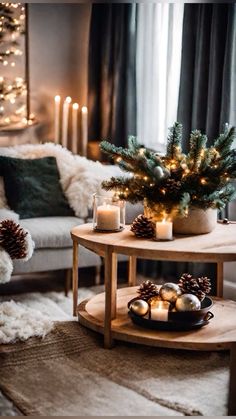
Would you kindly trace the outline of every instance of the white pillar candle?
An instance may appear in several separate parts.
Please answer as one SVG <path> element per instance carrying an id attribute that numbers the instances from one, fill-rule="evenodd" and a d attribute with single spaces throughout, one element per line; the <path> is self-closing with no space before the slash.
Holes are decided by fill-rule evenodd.
<path id="1" fill-rule="evenodd" d="M 54 99 L 54 140 L 57 145 L 60 141 L 60 105 L 61 99 L 59 95 L 56 95 Z"/>
<path id="2" fill-rule="evenodd" d="M 66 98 L 63 105 L 63 111 L 62 130 L 62 145 L 63 147 L 67 147 L 68 143 L 68 130 L 69 116 L 69 112 L 71 100 L 71 97 L 66 97 Z"/>
<path id="3" fill-rule="evenodd" d="M 114 205 L 105 204 L 100 206 L 97 209 L 97 228 L 101 230 L 118 230 L 120 227 L 120 209 L 119 207 Z"/>
<path id="4" fill-rule="evenodd" d="M 165 301 L 157 301 L 154 306 L 151 306 L 151 319 L 153 320 L 164 321 L 168 321 L 169 306 L 170 306 L 169 302 Z"/>
<path id="5" fill-rule="evenodd" d="M 78 111 L 79 107 L 78 103 L 73 103 L 72 108 L 72 152 L 75 154 L 79 153 L 78 152 L 78 139 Z"/>
<path id="6" fill-rule="evenodd" d="M 172 240 L 173 236 L 172 234 L 173 228 L 173 224 L 171 221 L 167 221 L 164 219 L 160 222 L 156 222 L 156 239 L 161 240 Z"/>
<path id="7" fill-rule="evenodd" d="M 88 134 L 88 110 L 86 106 L 83 106 L 82 109 L 81 121 L 82 137 L 82 154 L 83 156 L 87 156 L 87 152 Z"/>

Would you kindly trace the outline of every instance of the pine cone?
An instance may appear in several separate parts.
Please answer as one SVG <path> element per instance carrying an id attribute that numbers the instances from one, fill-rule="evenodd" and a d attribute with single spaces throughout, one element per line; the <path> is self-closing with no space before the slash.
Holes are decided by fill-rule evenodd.
<path id="1" fill-rule="evenodd" d="M 136 237 L 141 238 L 152 238 L 154 235 L 154 226 L 152 221 L 150 220 L 145 216 L 141 214 L 137 217 L 136 217 L 131 226 L 131 230 L 135 235 Z"/>
<path id="2" fill-rule="evenodd" d="M 138 292 L 140 298 L 146 301 L 148 301 L 151 297 L 158 296 L 159 294 L 159 290 L 156 284 L 155 284 L 149 280 L 147 280 L 142 283 L 137 291 L 137 294 Z"/>
<path id="3" fill-rule="evenodd" d="M 182 183 L 180 181 L 170 178 L 168 179 L 167 180 L 165 186 L 164 186 L 166 190 L 167 190 L 169 195 L 178 195 L 181 188 L 182 187 Z"/>
<path id="4" fill-rule="evenodd" d="M 10 220 L 5 220 L 0 223 L 0 244 L 4 249 L 10 255 L 11 259 L 19 259 L 27 257 L 27 245 L 25 239 L 28 233 L 22 228 L 12 220 L 8 219 Z"/>
<path id="5" fill-rule="evenodd" d="M 191 274 L 186 273 L 181 276 L 181 277 L 178 284 L 183 294 L 184 293 L 190 293 L 195 295 L 200 299 L 198 300 L 203 301 L 206 295 L 210 293 L 211 289 L 211 282 L 209 278 L 205 277 L 198 278 L 194 278 Z"/>

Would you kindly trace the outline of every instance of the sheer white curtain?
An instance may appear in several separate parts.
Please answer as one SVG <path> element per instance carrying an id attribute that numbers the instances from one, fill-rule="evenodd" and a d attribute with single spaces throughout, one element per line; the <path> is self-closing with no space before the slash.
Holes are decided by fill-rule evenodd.
<path id="1" fill-rule="evenodd" d="M 182 33 L 184 4 L 168 4 L 156 3 L 152 4 L 138 3 L 138 9 L 137 32 L 137 59 L 136 63 L 137 79 L 137 135 L 140 142 L 147 146 L 162 152 L 165 148 L 168 129 L 176 120 L 177 116 L 177 112 L 180 76 Z"/>

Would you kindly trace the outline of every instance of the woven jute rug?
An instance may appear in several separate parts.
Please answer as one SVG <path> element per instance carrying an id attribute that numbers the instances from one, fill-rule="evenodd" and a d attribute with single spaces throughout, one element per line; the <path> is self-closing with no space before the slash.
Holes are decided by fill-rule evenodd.
<path id="1" fill-rule="evenodd" d="M 102 337 L 80 326 L 77 321 L 57 323 L 54 329 L 44 339 L 32 338 L 25 342 L 0 346 L 0 387 L 3 392 L 18 408 L 24 415 L 54 416 L 95 415 L 108 416 L 115 415 L 134 416 L 138 415 L 147 416 L 203 415 L 210 416 L 227 414 L 226 404 L 229 374 L 229 355 L 225 353 L 214 353 L 167 350 L 119 343 L 111 350 L 105 350 L 102 345 Z"/>

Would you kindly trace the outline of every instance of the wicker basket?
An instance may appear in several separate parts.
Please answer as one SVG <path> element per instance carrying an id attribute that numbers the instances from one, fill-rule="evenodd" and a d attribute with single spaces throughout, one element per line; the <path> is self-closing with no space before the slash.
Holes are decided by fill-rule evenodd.
<path id="1" fill-rule="evenodd" d="M 215 209 L 209 208 L 205 210 L 198 208 L 191 207 L 187 217 L 181 218 L 178 217 L 174 219 L 173 225 L 173 229 L 174 233 L 179 234 L 184 234 L 186 235 L 191 234 L 196 235 L 209 233 L 214 230 L 217 224 L 217 210 Z"/>

